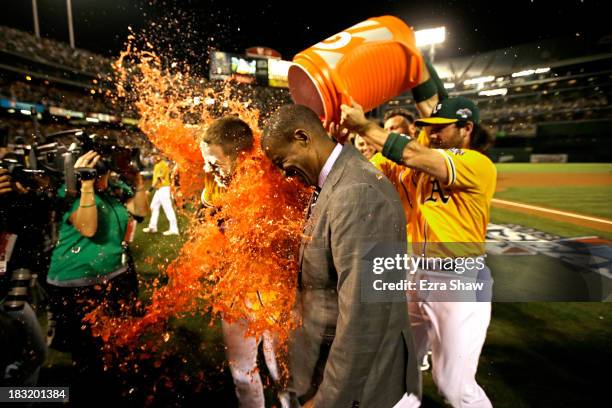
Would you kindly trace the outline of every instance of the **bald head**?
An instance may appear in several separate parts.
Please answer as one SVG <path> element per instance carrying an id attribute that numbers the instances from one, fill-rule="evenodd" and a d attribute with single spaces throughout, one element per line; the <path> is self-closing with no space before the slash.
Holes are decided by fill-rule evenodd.
<path id="1" fill-rule="evenodd" d="M 307 107 L 302 105 L 284 105 L 271 115 L 268 124 L 265 129 L 262 141 L 262 146 L 266 151 L 268 147 L 273 147 L 278 144 L 285 144 L 294 142 L 296 130 L 302 129 L 307 132 L 311 137 L 316 138 L 320 137 L 327 138 L 327 135 L 322 125 L 321 121 L 314 111 Z"/>
<path id="2" fill-rule="evenodd" d="M 289 175 L 296 175 L 303 179 L 307 184 L 316 185 L 319 172 L 333 149 L 335 144 L 327 134 L 317 114 L 308 107 L 301 105 L 284 105 L 272 114 L 264 131 L 262 142 L 262 147 L 267 155 L 275 164 Z"/>

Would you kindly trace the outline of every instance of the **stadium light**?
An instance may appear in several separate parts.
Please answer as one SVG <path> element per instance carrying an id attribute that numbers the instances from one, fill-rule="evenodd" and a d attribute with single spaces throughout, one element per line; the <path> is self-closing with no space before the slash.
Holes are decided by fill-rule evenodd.
<path id="1" fill-rule="evenodd" d="M 517 72 L 516 73 L 512 73 L 512 77 L 514 78 L 519 77 L 531 75 L 535 73 L 535 70 L 531 69 L 530 70 L 526 70 Z"/>
<path id="2" fill-rule="evenodd" d="M 446 83 L 445 81 L 444 86 L 444 88 L 447 89 L 454 89 L 455 87 L 455 83 Z"/>
<path id="3" fill-rule="evenodd" d="M 435 28 L 419 30 L 414 32 L 415 36 L 415 40 L 417 47 L 421 47 L 430 46 L 430 60 L 433 64 L 435 52 L 435 45 L 440 44 L 444 42 L 446 37 L 446 31 L 444 26 Z"/>
<path id="4" fill-rule="evenodd" d="M 532 75 L 534 74 L 538 74 L 545 73 L 550 71 L 550 67 L 544 67 L 542 68 L 532 69 L 520 71 L 512 74 L 513 78 Z"/>
<path id="5" fill-rule="evenodd" d="M 87 122 L 98 123 L 101 121 L 97 118 L 92 117 L 88 117 L 85 119 Z"/>
<path id="6" fill-rule="evenodd" d="M 470 85 L 478 85 L 493 81 L 495 80 L 495 76 L 485 76 L 483 77 L 478 77 L 470 79 L 464 81 L 463 84 L 467 86 Z"/>
<path id="7" fill-rule="evenodd" d="M 438 73 L 438 77 L 441 79 L 448 79 L 453 77 L 452 73 L 448 71 L 445 70 L 444 67 L 439 67 L 435 66 L 435 68 Z"/>
<path id="8" fill-rule="evenodd" d="M 480 96 L 503 96 L 507 94 L 508 90 L 507 88 L 500 88 L 498 89 L 488 90 L 482 91 L 477 94 Z"/>
<path id="9" fill-rule="evenodd" d="M 414 32 L 417 47 L 421 47 L 443 43 L 445 40 L 445 26 L 429 29 L 418 30 Z"/>

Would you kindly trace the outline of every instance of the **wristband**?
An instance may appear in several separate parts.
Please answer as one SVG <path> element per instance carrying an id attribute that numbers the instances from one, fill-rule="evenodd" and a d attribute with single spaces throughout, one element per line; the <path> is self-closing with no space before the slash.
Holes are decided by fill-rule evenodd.
<path id="1" fill-rule="evenodd" d="M 409 136 L 393 132 L 389 134 L 389 135 L 384 145 L 383 144 L 382 155 L 387 158 L 398 164 L 403 164 L 403 151 L 406 145 L 412 141 L 412 138 Z"/>
<path id="2" fill-rule="evenodd" d="M 95 202 L 94 204 L 88 205 L 80 205 L 79 208 L 87 208 L 94 207 L 96 206 Z"/>
<path id="3" fill-rule="evenodd" d="M 432 97 L 437 94 L 438 90 L 434 79 L 430 77 L 427 81 L 415 87 L 411 90 L 413 97 L 416 103 L 422 102 Z"/>
<path id="4" fill-rule="evenodd" d="M 411 90 L 416 103 L 422 102 L 436 95 L 438 95 L 439 102 L 448 98 L 448 93 L 437 73 L 433 65 L 430 61 L 425 61 L 425 65 L 431 77 L 425 82 L 415 87 Z"/>
<path id="5" fill-rule="evenodd" d="M 81 190 L 81 194 L 93 194 L 94 192 L 94 190 Z"/>

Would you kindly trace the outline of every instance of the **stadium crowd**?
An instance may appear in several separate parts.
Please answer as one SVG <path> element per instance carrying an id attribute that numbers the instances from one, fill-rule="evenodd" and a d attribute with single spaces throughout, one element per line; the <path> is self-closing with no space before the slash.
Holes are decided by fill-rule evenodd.
<path id="1" fill-rule="evenodd" d="M 95 76 L 99 74 L 102 75 L 111 72 L 110 59 L 83 49 L 72 48 L 66 43 L 45 38 L 38 38 L 30 33 L 4 26 L 0 26 L 0 50 L 27 56 L 35 60 L 54 65 L 60 64 L 75 70 L 82 71 Z"/>

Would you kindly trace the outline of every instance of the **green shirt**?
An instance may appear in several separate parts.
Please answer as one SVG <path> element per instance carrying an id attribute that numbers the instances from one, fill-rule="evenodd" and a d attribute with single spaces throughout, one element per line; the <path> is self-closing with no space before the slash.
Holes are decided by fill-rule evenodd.
<path id="1" fill-rule="evenodd" d="M 132 197 L 134 192 L 124 183 L 120 182 L 111 184 L 106 192 L 95 192 L 95 199 L 98 215 L 96 234 L 92 238 L 85 237 L 70 223 L 69 219 L 72 213 L 77 210 L 80 204 L 78 197 L 72 204 L 72 208 L 64 214 L 59 232 L 59 240 L 53 252 L 47 280 L 51 285 L 70 287 L 87 286 L 102 282 L 124 272 L 127 268 L 123 265 L 122 258 L 123 252 L 122 243 L 124 239 L 129 219 L 129 214 L 124 204 L 109 191 L 118 192 L 127 197 Z M 66 193 L 66 186 L 61 186 L 58 192 L 59 198 L 64 198 Z"/>

